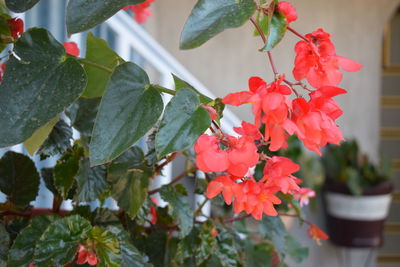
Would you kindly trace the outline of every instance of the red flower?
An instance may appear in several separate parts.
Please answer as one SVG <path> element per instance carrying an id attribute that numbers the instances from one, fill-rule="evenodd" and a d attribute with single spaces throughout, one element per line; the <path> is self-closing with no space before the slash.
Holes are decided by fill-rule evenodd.
<path id="1" fill-rule="evenodd" d="M 24 30 L 24 23 L 22 19 L 18 18 L 11 18 L 13 19 L 8 19 L 7 22 L 9 26 L 11 34 L 12 37 L 16 39 L 20 37 Z"/>
<path id="2" fill-rule="evenodd" d="M 235 132 L 243 136 L 249 137 L 250 138 L 254 140 L 258 140 L 262 138 L 262 135 L 258 128 L 254 125 L 253 124 L 242 121 L 241 126 L 243 127 L 235 127 L 233 128 Z"/>
<path id="3" fill-rule="evenodd" d="M 294 193 L 294 197 L 298 200 L 299 200 L 300 207 L 301 207 L 305 206 L 309 204 L 309 198 L 315 197 L 316 195 L 315 191 L 309 188 L 299 188 L 301 189 L 296 192 L 292 192 Z"/>
<path id="4" fill-rule="evenodd" d="M 298 42 L 295 47 L 296 56 L 295 61 L 295 67 L 293 70 L 293 74 L 296 80 L 301 80 L 306 78 L 311 85 L 315 88 L 319 88 L 323 86 L 336 86 L 342 81 L 342 74 L 339 70 L 339 66 L 343 68 L 345 71 L 354 72 L 359 70 L 363 67 L 358 63 L 347 58 L 336 55 L 335 47 L 330 39 L 331 35 L 327 33 L 322 29 L 318 29 L 318 30 L 306 35 L 308 42 L 303 40 Z"/>
<path id="5" fill-rule="evenodd" d="M 203 134 L 198 139 L 194 147 L 195 152 L 197 153 L 196 157 L 196 161 L 197 167 L 201 170 L 205 172 L 222 172 L 226 170 L 229 166 L 228 155 L 226 151 L 222 150 L 219 146 L 219 141 L 216 137 L 211 135 Z"/>
<path id="6" fill-rule="evenodd" d="M 259 181 L 264 183 L 268 186 L 274 186 L 279 188 L 279 190 L 286 194 L 286 193 L 291 192 L 296 192 L 300 189 L 298 185 L 301 179 L 296 178 L 291 174 L 301 170 L 298 164 L 293 163 L 291 159 L 283 157 L 275 156 L 266 162 L 263 173 L 264 173 L 264 177 Z"/>
<path id="7" fill-rule="evenodd" d="M 77 44 L 74 42 L 64 42 L 63 45 L 66 51 L 66 53 L 67 53 L 73 56 L 79 56 L 80 52 L 80 51 Z"/>
<path id="8" fill-rule="evenodd" d="M 125 10 L 129 9 L 134 13 L 134 17 L 136 21 L 140 24 L 142 24 L 146 22 L 148 17 L 152 16 L 153 15 L 150 9 L 148 8 L 150 5 L 154 0 L 146 0 L 145 2 L 138 4 L 134 5 L 130 5 L 123 8 L 123 10 Z"/>
<path id="9" fill-rule="evenodd" d="M 308 233 L 309 237 L 313 238 L 319 245 L 321 244 L 320 239 L 324 240 L 329 238 L 330 237 L 317 226 L 315 224 L 311 224 L 308 230 Z"/>
<path id="10" fill-rule="evenodd" d="M 238 185 L 233 181 L 229 175 L 221 175 L 216 178 L 216 179 L 212 181 L 208 184 L 206 194 L 207 198 L 213 198 L 219 194 L 222 193 L 224 199 L 226 204 L 229 205 L 231 204 L 233 199 L 234 193 L 234 187 Z"/>
<path id="11" fill-rule="evenodd" d="M 210 116 L 211 120 L 213 120 L 217 119 L 218 115 L 216 110 L 213 107 L 202 104 L 200 105 L 205 109 L 206 109 Z"/>
<path id="12" fill-rule="evenodd" d="M 151 224 L 156 224 L 157 220 L 157 215 L 156 208 L 154 206 L 150 206 L 150 216 L 151 216 L 150 220 Z M 151 197 L 151 201 L 153 202 L 153 204 L 157 206 L 158 204 L 157 199 L 153 197 L 152 199 Z"/>
<path id="13" fill-rule="evenodd" d="M 90 265 L 93 266 L 97 264 L 98 263 L 98 259 L 95 253 L 91 251 L 90 251 L 84 246 L 80 244 L 79 243 L 78 250 L 78 258 L 76 262 L 78 264 L 85 264 L 86 262 Z"/>
<path id="14" fill-rule="evenodd" d="M 291 3 L 284 1 L 282 1 L 278 3 L 278 11 L 280 12 L 286 17 L 287 21 L 288 24 L 296 20 L 297 20 L 298 16 L 297 15 L 296 10 Z"/>

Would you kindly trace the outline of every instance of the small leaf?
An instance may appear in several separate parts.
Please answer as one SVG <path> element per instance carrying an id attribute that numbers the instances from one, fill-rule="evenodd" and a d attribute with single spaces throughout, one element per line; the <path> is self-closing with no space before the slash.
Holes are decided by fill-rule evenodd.
<path id="1" fill-rule="evenodd" d="M 100 197 L 99 196 L 105 192 L 108 186 L 106 180 L 105 181 L 107 170 L 106 166 L 102 165 L 93 167 L 90 167 L 89 158 L 85 158 L 80 161 L 80 166 L 79 171 L 76 178 L 78 185 L 77 193 L 76 197 L 77 201 L 82 202 L 93 201 Z"/>
<path id="2" fill-rule="evenodd" d="M 160 116 L 163 109 L 163 103 L 160 95 L 157 90 L 150 88 L 146 90 L 144 89 L 149 82 L 147 74 L 139 67 L 132 63 L 125 63 L 116 67 L 101 102 L 94 129 L 90 147 L 90 159 L 92 165 L 99 165 L 110 161 L 119 156 L 149 131 L 157 121 Z"/>
<path id="3" fill-rule="evenodd" d="M 14 53 L 21 59 L 19 60 L 13 56 L 8 60 L 3 82 L 0 85 L 0 126 L 0 147 L 5 147 L 21 143 L 30 137 L 38 129 L 50 121 L 79 97 L 86 84 L 86 78 L 85 73 L 81 65 L 73 58 L 67 56 L 64 48 L 47 30 L 38 28 L 32 28 L 25 32 L 21 36 L 14 45 Z"/>
<path id="4" fill-rule="evenodd" d="M 71 0 L 68 2 L 66 20 L 68 34 L 78 33 L 89 29 L 94 27 L 99 24 L 105 21 L 124 7 L 128 5 L 132 5 L 141 3 L 146 0 Z"/>
<path id="5" fill-rule="evenodd" d="M 88 245 L 94 244 L 95 249 L 95 253 L 100 262 L 95 266 L 104 267 L 119 267 L 122 260 L 119 244 L 117 237 L 111 232 L 101 228 L 97 226 L 95 226 L 87 233 L 88 239 L 87 241 Z"/>
<path id="6" fill-rule="evenodd" d="M 183 89 L 190 89 L 194 91 L 195 91 L 198 96 L 201 103 L 206 104 L 207 104 L 213 101 L 214 100 L 202 94 L 191 85 L 185 81 L 181 79 L 177 76 L 173 74 L 172 73 L 175 85 L 175 90 L 177 91 Z"/>
<path id="7" fill-rule="evenodd" d="M 28 156 L 11 151 L 7 151 L 0 160 L 0 190 L 7 195 L 9 201 L 22 208 L 27 206 L 32 201 L 36 198 L 38 192 L 40 177 L 32 160 Z"/>
<path id="8" fill-rule="evenodd" d="M 51 156 L 62 154 L 66 151 L 71 147 L 72 131 L 71 127 L 63 120 L 59 120 L 54 127 L 50 134 L 45 141 L 38 151 L 38 153 L 46 155 Z"/>
<path id="9" fill-rule="evenodd" d="M 65 153 L 62 156 L 57 162 L 56 166 L 54 168 L 54 185 L 57 189 L 63 199 L 67 199 L 70 191 L 73 185 L 75 180 L 75 176 L 78 172 L 80 159 L 84 156 L 84 148 L 76 144 L 73 148 L 69 150 Z"/>
<path id="10" fill-rule="evenodd" d="M 193 215 L 193 211 L 188 202 L 186 190 L 183 186 L 179 184 L 175 186 L 163 186 L 160 191 L 161 198 L 168 203 L 169 208 L 170 206 L 171 213 L 173 217 L 177 218 L 180 231 L 182 237 L 183 237 L 189 234 L 193 226 L 193 222 L 194 218 Z"/>
<path id="11" fill-rule="evenodd" d="M 36 244 L 34 259 L 38 266 L 43 266 L 64 265 L 70 263 L 74 258 L 77 252 L 78 245 L 86 236 L 87 232 L 91 230 L 92 227 L 88 221 L 79 215 L 74 215 L 57 220 L 49 225 Z"/>
<path id="12" fill-rule="evenodd" d="M 199 100 L 195 92 L 189 89 L 180 89 L 177 93 L 167 105 L 158 133 L 156 135 L 156 150 L 159 159 L 170 153 L 187 149 L 193 146 L 199 136 L 205 132 L 211 123 L 211 119 L 209 113 L 203 108 L 199 106 L 200 104 Z"/>
<path id="13" fill-rule="evenodd" d="M 19 13 L 25 12 L 26 11 L 30 9 L 40 1 L 41 0 L 5 0 L 5 1 L 7 8 L 14 12 Z"/>
<path id="14" fill-rule="evenodd" d="M 285 256 L 286 250 L 286 245 L 285 241 L 287 234 L 284 225 L 281 220 L 278 216 L 263 216 L 263 218 L 260 224 L 259 225 L 259 230 L 262 235 L 266 238 L 271 241 L 279 255 L 280 255 L 280 259 L 283 260 Z"/>
<path id="15" fill-rule="evenodd" d="M 275 12 L 272 17 L 272 19 L 269 26 L 269 32 L 267 37 L 267 41 L 265 45 L 261 50 L 264 51 L 269 51 L 272 49 L 281 41 L 285 34 L 287 27 L 287 23 L 286 18 L 283 14 L 279 12 Z"/>
<path id="16" fill-rule="evenodd" d="M 8 267 L 18 267 L 28 265 L 33 262 L 35 245 L 43 233 L 51 223 L 55 221 L 58 217 L 54 215 L 46 214 L 47 215 L 39 215 L 32 219 L 31 224 L 22 230 L 17 237 L 14 242 L 9 252 L 8 257 Z"/>
<path id="17" fill-rule="evenodd" d="M 353 195 L 358 195 L 358 196 L 362 194 L 362 179 L 358 170 L 357 170 L 354 168 L 350 167 L 345 169 L 346 176 L 346 180 L 347 186 Z"/>
<path id="18" fill-rule="evenodd" d="M 180 44 L 180 49 L 189 49 L 197 47 L 201 45 L 219 33 L 229 28 L 235 28 L 243 25 L 253 14 L 256 9 L 256 3 L 252 0 L 243 0 L 239 1 L 235 0 L 199 0 L 193 9 L 185 25 L 181 35 Z"/>
<path id="19" fill-rule="evenodd" d="M 308 258 L 309 252 L 309 248 L 305 247 L 302 247 L 300 243 L 290 235 L 288 234 L 285 239 L 285 243 L 287 248 L 287 253 L 294 262 L 299 263 L 303 262 L 304 260 Z"/>
<path id="20" fill-rule="evenodd" d="M 131 147 L 129 150 L 112 162 L 108 170 L 107 180 L 112 185 L 111 194 L 114 199 L 118 202 L 119 207 L 127 211 L 127 212 L 131 217 L 135 217 L 145 202 L 147 197 L 149 183 L 151 178 L 151 171 L 147 167 L 143 165 L 144 157 L 143 152 L 137 147 Z"/>
<path id="21" fill-rule="evenodd" d="M 118 63 L 123 61 L 108 45 L 106 41 L 100 38 L 95 37 L 92 33 L 88 33 L 87 38 L 86 59 L 97 64 L 105 66 L 112 70 L 118 65 Z M 111 73 L 88 64 L 84 64 L 84 68 L 87 76 L 88 82 L 86 87 L 82 95 L 84 97 L 101 97 L 105 90 L 111 76 Z"/>
<path id="22" fill-rule="evenodd" d="M 24 145 L 30 155 L 33 155 L 38 148 L 43 144 L 51 132 L 56 123 L 59 121 L 59 115 L 57 115 L 54 119 L 49 122 L 34 132 L 34 134 L 28 139 L 24 142 Z"/>

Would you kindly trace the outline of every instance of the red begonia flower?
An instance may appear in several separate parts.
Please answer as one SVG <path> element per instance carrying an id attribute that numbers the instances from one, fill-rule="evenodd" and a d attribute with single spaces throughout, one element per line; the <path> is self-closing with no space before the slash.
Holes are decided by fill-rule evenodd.
<path id="1" fill-rule="evenodd" d="M 329 238 L 329 236 L 317 226 L 315 224 L 311 224 L 308 230 L 308 233 L 309 237 L 313 238 L 317 243 L 317 244 L 321 245 L 320 240 L 324 240 Z"/>
<path id="2" fill-rule="evenodd" d="M 241 126 L 242 127 L 235 127 L 233 128 L 235 132 L 243 136 L 249 137 L 250 138 L 254 140 L 258 140 L 262 138 L 262 135 L 258 128 L 254 125 L 253 124 L 242 121 Z"/>
<path id="3" fill-rule="evenodd" d="M 98 263 L 98 259 L 95 253 L 91 251 L 90 251 L 84 246 L 80 244 L 78 246 L 78 255 L 76 263 L 77 264 L 81 265 L 87 263 L 92 266 L 96 265 Z"/>
<path id="4" fill-rule="evenodd" d="M 316 196 L 316 193 L 310 188 L 299 188 L 301 189 L 296 192 L 292 192 L 294 197 L 298 200 L 299 200 L 300 208 L 309 204 L 309 199 Z"/>
<path id="5" fill-rule="evenodd" d="M 287 23 L 290 23 L 296 20 L 297 20 L 298 16 L 297 15 L 296 10 L 291 3 L 284 1 L 282 1 L 278 3 L 278 11 L 282 13 L 286 18 L 287 19 Z"/>
<path id="6" fill-rule="evenodd" d="M 219 141 L 216 136 L 211 135 L 203 134 L 198 139 L 194 147 L 195 152 L 197 153 L 196 157 L 196 161 L 197 167 L 201 170 L 205 172 L 222 172 L 226 170 L 229 166 L 228 153 L 219 147 Z"/>
<path id="7" fill-rule="evenodd" d="M 140 24 L 142 24 L 146 22 L 148 17 L 152 16 L 153 14 L 149 8 L 150 4 L 155 0 L 146 0 L 145 2 L 138 4 L 134 5 L 130 5 L 123 8 L 123 10 L 125 10 L 129 9 L 134 13 L 134 17 L 136 21 Z"/>
<path id="8" fill-rule="evenodd" d="M 206 109 L 210 116 L 211 120 L 213 120 L 217 119 L 218 115 L 216 110 L 213 107 L 205 105 L 202 104 L 201 106 L 205 109 Z"/>
<path id="9" fill-rule="evenodd" d="M 7 22 L 9 26 L 11 34 L 12 37 L 16 39 L 20 37 L 22 34 L 24 30 L 24 23 L 22 19 L 18 18 L 11 18 L 13 19 L 8 19 Z"/>
<path id="10" fill-rule="evenodd" d="M 76 57 L 79 56 L 80 52 L 78 45 L 74 42 L 64 42 L 63 45 L 66 51 L 66 53 Z"/>
<path id="11" fill-rule="evenodd" d="M 213 198 L 219 194 L 222 193 L 224 199 L 226 204 L 229 205 L 233 202 L 232 201 L 234 195 L 233 188 L 236 184 L 229 175 L 220 175 L 208 184 L 206 194 L 207 198 Z"/>

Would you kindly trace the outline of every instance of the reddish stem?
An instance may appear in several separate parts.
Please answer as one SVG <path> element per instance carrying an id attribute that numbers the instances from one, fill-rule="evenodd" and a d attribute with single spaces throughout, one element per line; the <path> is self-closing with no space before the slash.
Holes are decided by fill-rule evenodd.
<path id="1" fill-rule="evenodd" d="M 292 28 L 288 26 L 287 29 L 288 30 L 293 33 L 293 34 L 306 41 L 306 42 L 310 42 L 307 38 Z"/>
<path id="2" fill-rule="evenodd" d="M 182 172 L 181 174 L 177 176 L 172 180 L 171 181 L 168 185 L 171 185 L 186 177 L 189 174 L 187 173 L 194 172 L 196 169 L 197 171 L 197 168 L 193 168 L 187 171 Z M 155 189 L 148 192 L 148 195 L 151 195 L 156 193 L 160 191 L 161 187 L 156 189 Z"/>

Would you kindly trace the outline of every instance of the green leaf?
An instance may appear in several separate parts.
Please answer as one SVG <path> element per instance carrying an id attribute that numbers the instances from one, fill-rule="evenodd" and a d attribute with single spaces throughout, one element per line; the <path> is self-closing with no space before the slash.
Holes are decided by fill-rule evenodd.
<path id="1" fill-rule="evenodd" d="M 285 34 L 287 27 L 287 23 L 286 18 L 283 14 L 279 12 L 275 12 L 272 17 L 272 19 L 269 26 L 269 32 L 267 37 L 267 41 L 265 45 L 261 50 L 262 51 L 269 51 L 272 49 L 281 41 Z"/>
<path id="2" fill-rule="evenodd" d="M 0 241 L 1 239 L 0 246 L 0 266 L 6 266 L 7 256 L 9 253 L 10 236 L 2 222 L 0 222 Z"/>
<path id="3" fill-rule="evenodd" d="M 47 138 L 51 132 L 56 123 L 59 121 L 59 116 L 58 114 L 55 118 L 40 128 L 28 139 L 24 142 L 24 145 L 30 155 L 33 155 L 38 148 L 42 145 Z"/>
<path id="4" fill-rule="evenodd" d="M 124 7 L 128 5 L 132 5 L 141 3 L 146 0 L 70 0 L 67 7 L 66 21 L 68 34 L 78 33 L 89 29 L 94 27 L 99 24 L 105 21 Z"/>
<path id="5" fill-rule="evenodd" d="M 11 151 L 7 151 L 0 160 L 0 190 L 8 196 L 7 200 L 20 207 L 25 207 L 36 198 L 38 192 L 40 177 L 32 160 L 28 156 Z"/>
<path id="6" fill-rule="evenodd" d="M 3 82 L 0 85 L 0 126 L 0 147 L 10 146 L 24 141 L 31 136 L 38 129 L 50 121 L 58 114 L 78 98 L 86 84 L 86 77 L 83 68 L 75 59 L 66 56 L 64 47 L 58 42 L 54 38 L 46 29 L 33 28 L 23 33 L 15 44 L 14 49 L 15 54 L 22 60 L 19 61 L 13 56 L 8 60 Z"/>
<path id="7" fill-rule="evenodd" d="M 177 93 L 167 105 L 165 111 L 159 130 L 156 136 L 156 148 L 158 159 L 170 153 L 187 149 L 193 146 L 199 136 L 205 132 L 211 123 L 210 115 L 205 109 L 200 106 L 199 100 L 195 92 L 189 89 L 180 89 Z"/>
<path id="8" fill-rule="evenodd" d="M 284 225 L 281 220 L 278 216 L 264 216 L 260 224 L 259 222 L 259 230 L 261 234 L 262 235 L 266 238 L 271 241 L 279 255 L 281 260 L 283 260 L 285 256 L 286 250 L 286 245 L 285 241 L 287 234 Z"/>
<path id="9" fill-rule="evenodd" d="M 30 9 L 40 1 L 41 0 L 5 0 L 5 1 L 7 8 L 14 12 L 19 13 L 25 12 L 26 11 Z"/>
<path id="10" fill-rule="evenodd" d="M 78 245 L 86 236 L 87 232 L 91 230 L 92 227 L 88 221 L 79 215 L 75 215 L 60 219 L 50 224 L 37 242 L 35 248 L 35 252 L 34 259 L 38 266 L 43 266 L 64 265 L 71 262 L 74 258 L 77 252 Z"/>
<path id="11" fill-rule="evenodd" d="M 51 156 L 62 154 L 66 151 L 71 147 L 72 131 L 71 127 L 63 120 L 59 120 L 52 130 L 50 134 L 45 141 L 38 151 L 38 153 L 46 155 Z"/>
<path id="12" fill-rule="evenodd" d="M 177 91 L 183 89 L 190 89 L 194 91 L 195 91 L 198 96 L 201 103 L 206 104 L 207 104 L 213 101 L 214 100 L 202 94 L 191 85 L 185 81 L 181 79 L 177 76 L 173 74 L 172 73 L 175 85 L 175 90 Z"/>
<path id="13" fill-rule="evenodd" d="M 151 170 L 143 165 L 144 157 L 143 152 L 137 147 L 133 147 L 112 162 L 108 169 L 107 181 L 112 185 L 111 192 L 112 196 L 118 203 L 119 207 L 127 211 L 127 212 L 131 217 L 135 217 L 145 202 L 148 194 L 148 188 L 151 177 Z"/>
<path id="14" fill-rule="evenodd" d="M 186 191 L 183 185 L 177 184 L 179 185 L 173 186 L 171 185 L 163 186 L 160 191 L 161 198 L 168 203 L 171 213 L 173 217 L 177 218 L 181 236 L 183 237 L 189 234 L 193 226 L 193 219 L 194 221 L 193 211 L 189 204 Z"/>
<path id="15" fill-rule="evenodd" d="M 138 66 L 132 63 L 125 63 L 116 67 L 101 102 L 93 132 L 90 148 L 90 156 L 91 164 L 96 165 L 108 162 L 119 156 L 149 131 L 157 121 L 161 114 L 163 109 L 163 104 L 162 99 L 157 90 L 150 88 L 145 91 L 145 87 L 149 82 L 147 74 Z"/>
<path id="16" fill-rule="evenodd" d="M 54 215 L 46 214 L 47 215 L 39 215 L 32 219 L 32 223 L 22 230 L 15 240 L 9 252 L 8 257 L 8 266 L 11 267 L 29 266 L 29 264 L 33 262 L 35 245 L 43 233 L 51 223 L 55 221 L 58 217 Z"/>
<path id="17" fill-rule="evenodd" d="M 148 263 L 144 256 L 140 253 L 140 252 L 129 240 L 129 238 L 128 233 L 121 229 L 116 227 L 109 227 L 108 230 L 117 236 L 122 257 L 121 267 L 151 267 L 152 265 Z"/>
<path id="18" fill-rule="evenodd" d="M 288 234 L 285 239 L 285 243 L 287 248 L 287 252 L 290 257 L 294 262 L 299 263 L 303 262 L 304 260 L 308 258 L 309 252 L 309 248 L 305 247 L 302 247 L 300 243 L 290 235 Z"/>
<path id="19" fill-rule="evenodd" d="M 88 33 L 87 38 L 86 59 L 97 64 L 105 66 L 112 70 L 123 60 L 109 47 L 107 42 L 100 38 L 95 37 L 92 33 Z M 84 68 L 87 76 L 88 82 L 86 87 L 82 95 L 84 97 L 100 97 L 103 95 L 107 85 L 111 76 L 111 73 L 88 64 L 84 64 Z"/>
<path id="20" fill-rule="evenodd" d="M 233 237 L 232 234 L 227 231 L 223 229 L 220 229 L 217 237 L 218 245 L 219 250 L 215 254 L 223 267 L 238 266 L 240 265 L 239 262 L 238 252 L 235 247 L 235 242 Z"/>
<path id="21" fill-rule="evenodd" d="M 219 33 L 229 28 L 235 28 L 244 24 L 253 14 L 256 9 L 256 3 L 252 0 L 243 0 L 239 1 L 235 0 L 199 0 L 193 9 L 185 25 L 181 35 L 180 44 L 180 49 L 189 49 L 197 47 L 201 45 Z"/>
<path id="22" fill-rule="evenodd" d="M 264 243 L 260 243 L 255 245 L 253 244 L 249 241 L 248 240 L 245 249 L 245 258 L 246 266 L 257 267 L 272 267 L 272 263 L 273 255 L 272 257 L 273 250 L 273 246 L 272 244 Z"/>
<path id="23" fill-rule="evenodd" d="M 93 201 L 100 197 L 99 196 L 105 192 L 108 186 L 106 180 L 105 180 L 107 172 L 107 168 L 103 165 L 92 167 L 90 167 L 90 163 L 88 158 L 81 159 L 79 171 L 76 178 L 78 185 L 76 200 L 80 202 Z"/>
<path id="24" fill-rule="evenodd" d="M 122 260 L 119 244 L 117 237 L 111 232 L 101 228 L 95 225 L 87 234 L 88 238 L 87 243 L 89 246 L 93 244 L 95 248 L 95 253 L 99 260 L 97 266 L 102 267 L 119 267 Z"/>
<path id="25" fill-rule="evenodd" d="M 348 187 L 352 194 L 357 196 L 362 194 L 362 179 L 360 176 L 360 174 L 357 169 L 350 167 L 349 167 L 345 169 L 346 177 L 346 182 Z"/>
<path id="26" fill-rule="evenodd" d="M 73 148 L 69 150 L 65 153 L 62 156 L 57 162 L 56 166 L 54 168 L 54 185 L 57 189 L 63 199 L 67 199 L 70 191 L 74 183 L 76 174 L 78 173 L 80 160 L 84 155 L 84 151 L 83 147 L 76 144 Z M 93 191 L 97 188 L 92 188 Z"/>

